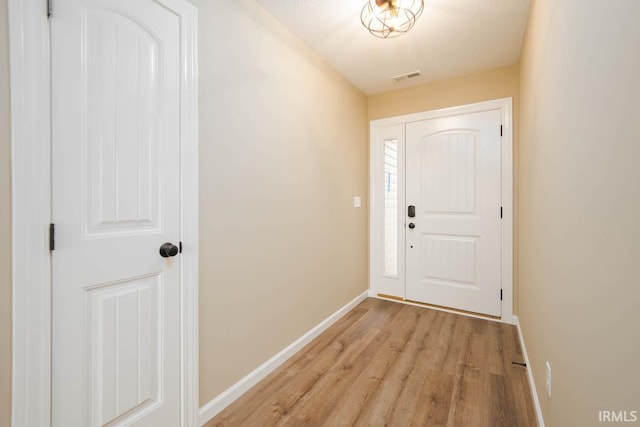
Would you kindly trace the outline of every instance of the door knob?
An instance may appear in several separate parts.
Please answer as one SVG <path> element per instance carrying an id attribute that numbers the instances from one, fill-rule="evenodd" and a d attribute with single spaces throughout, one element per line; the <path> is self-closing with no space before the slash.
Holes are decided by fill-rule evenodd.
<path id="1" fill-rule="evenodd" d="M 408 226 L 410 229 L 414 229 L 415 228 L 415 224 L 413 223 L 409 223 Z"/>
<path id="2" fill-rule="evenodd" d="M 178 247 L 177 246 L 167 242 L 167 243 L 162 244 L 159 250 L 160 255 L 163 257 L 173 257 L 177 255 L 179 251 Z"/>

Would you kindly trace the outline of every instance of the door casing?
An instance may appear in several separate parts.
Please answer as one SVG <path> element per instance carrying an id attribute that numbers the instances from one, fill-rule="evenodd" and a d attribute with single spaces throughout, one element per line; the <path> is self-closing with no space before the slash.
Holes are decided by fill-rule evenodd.
<path id="1" fill-rule="evenodd" d="M 413 122 L 492 110 L 500 110 L 502 121 L 501 171 L 502 175 L 502 184 L 501 191 L 503 212 L 502 225 L 502 245 L 501 266 L 503 295 L 502 302 L 502 314 L 500 321 L 511 324 L 515 324 L 513 309 L 513 240 L 514 236 L 513 225 L 513 100 L 509 97 L 471 104 L 370 121 L 370 213 L 369 292 L 370 297 L 380 297 L 380 280 L 384 280 L 380 274 L 381 268 L 379 258 L 382 243 L 381 214 L 381 203 L 383 203 L 381 183 L 378 177 L 383 175 L 383 162 L 376 144 L 379 139 L 389 128 Z M 398 257 L 399 270 L 404 271 L 404 258 Z M 400 138 L 404 144 L 405 135 L 403 130 Z M 404 203 L 403 193 L 399 202 Z M 404 299 L 404 285 L 401 298 Z"/>
<path id="2" fill-rule="evenodd" d="M 9 0 L 8 6 L 10 47 L 12 158 L 12 425 L 18 427 L 30 425 L 47 426 L 51 424 L 51 263 L 49 249 L 49 224 L 51 220 L 51 178 L 50 41 L 47 0 Z M 183 243 L 181 283 L 181 426 L 198 426 L 198 194 L 197 9 L 184 0 L 159 0 L 180 17 L 183 42 L 181 62 L 181 190 L 181 239 Z"/>

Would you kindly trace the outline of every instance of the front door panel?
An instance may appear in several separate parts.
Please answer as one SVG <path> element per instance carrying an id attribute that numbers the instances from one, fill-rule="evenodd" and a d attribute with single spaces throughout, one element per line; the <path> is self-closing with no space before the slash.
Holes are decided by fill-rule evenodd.
<path id="1" fill-rule="evenodd" d="M 415 217 L 406 216 L 406 299 L 496 316 L 501 314 L 500 292 L 501 286 L 501 161 L 500 112 L 497 110 L 410 123 L 406 124 L 406 204 L 415 206 Z"/>

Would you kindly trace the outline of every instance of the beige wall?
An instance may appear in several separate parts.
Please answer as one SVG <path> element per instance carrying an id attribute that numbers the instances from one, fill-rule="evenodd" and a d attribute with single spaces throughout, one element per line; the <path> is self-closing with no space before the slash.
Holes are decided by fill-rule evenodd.
<path id="1" fill-rule="evenodd" d="M 518 300 L 518 285 L 517 281 L 518 257 L 518 222 L 519 218 L 518 203 L 519 115 L 519 65 L 510 66 L 481 72 L 470 75 L 427 84 L 411 88 L 389 92 L 369 97 L 368 102 L 368 118 L 372 120 L 462 105 L 501 98 L 513 97 L 514 117 L 514 243 L 514 309 L 517 314 Z"/>
<path id="2" fill-rule="evenodd" d="M 0 427 L 10 427 L 11 389 L 11 221 L 11 198 L 10 129 L 9 66 L 8 62 L 9 58 L 7 14 L 7 0 L 0 0 Z"/>
<path id="3" fill-rule="evenodd" d="M 368 116 L 371 120 L 426 111 L 507 97 L 514 97 L 514 106 L 517 106 L 519 90 L 519 68 L 517 64 L 511 66 L 485 71 L 461 77 L 430 83 L 415 87 L 388 92 L 368 97 Z"/>
<path id="4" fill-rule="evenodd" d="M 200 47 L 200 255 L 200 400 L 205 404 L 367 288 L 367 207 L 353 208 L 353 196 L 360 195 L 367 201 L 367 134 L 366 97 L 336 72 L 252 0 L 218 2 L 191 0 L 199 9 Z"/>
<path id="5" fill-rule="evenodd" d="M 640 3 L 636 0 L 539 0 L 534 2 L 528 26 L 521 63 L 520 278 L 520 317 L 547 427 L 598 426 L 598 410 L 640 410 L 640 334 L 640 243 L 640 139 L 637 128 L 640 111 Z M 544 366 L 546 360 L 551 361 L 553 376 L 553 392 L 551 400 L 546 396 Z"/>

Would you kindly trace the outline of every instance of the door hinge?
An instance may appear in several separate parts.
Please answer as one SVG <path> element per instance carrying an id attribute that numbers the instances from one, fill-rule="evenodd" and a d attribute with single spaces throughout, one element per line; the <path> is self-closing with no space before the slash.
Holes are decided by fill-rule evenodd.
<path id="1" fill-rule="evenodd" d="M 49 249 L 50 251 L 54 251 L 55 249 L 55 224 L 51 223 L 49 226 Z"/>
<path id="2" fill-rule="evenodd" d="M 179 253 L 182 253 L 183 251 L 183 246 L 181 240 L 179 243 Z"/>
<path id="3" fill-rule="evenodd" d="M 47 10 L 47 16 L 48 18 L 52 16 L 53 12 L 53 0 L 47 0 L 46 4 Z"/>
<path id="4" fill-rule="evenodd" d="M 503 291 L 501 288 L 500 293 L 500 299 L 502 302 L 503 298 Z"/>
<path id="5" fill-rule="evenodd" d="M 500 135 L 502 138 L 503 134 L 503 125 L 501 125 L 500 128 Z"/>
<path id="6" fill-rule="evenodd" d="M 503 216 L 503 208 L 501 205 L 500 210 L 500 217 L 502 220 Z"/>

